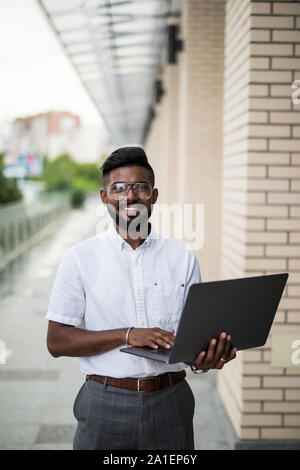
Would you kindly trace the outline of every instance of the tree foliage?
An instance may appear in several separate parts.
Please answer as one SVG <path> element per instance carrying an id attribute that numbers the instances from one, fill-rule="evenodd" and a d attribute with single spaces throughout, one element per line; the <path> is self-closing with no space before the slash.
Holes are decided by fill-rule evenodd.
<path id="1" fill-rule="evenodd" d="M 68 154 L 58 156 L 55 160 L 49 160 L 48 158 L 44 158 L 44 174 L 42 178 L 45 182 L 48 190 L 57 190 L 74 189 L 78 190 L 81 189 L 86 192 L 96 191 L 102 185 L 102 176 L 98 164 L 94 163 L 79 163 L 74 161 Z"/>
<path id="2" fill-rule="evenodd" d="M 6 178 L 3 173 L 3 166 L 4 168 L 3 160 L 4 156 L 1 152 L 0 155 L 0 204 L 5 204 L 11 202 L 18 201 L 22 199 L 22 194 L 18 187 L 17 180 L 14 178 Z"/>

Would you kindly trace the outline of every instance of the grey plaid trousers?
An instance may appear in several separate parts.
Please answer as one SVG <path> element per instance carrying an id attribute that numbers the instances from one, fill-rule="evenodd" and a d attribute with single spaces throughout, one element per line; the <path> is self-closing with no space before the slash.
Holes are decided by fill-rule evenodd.
<path id="1" fill-rule="evenodd" d="M 185 380 L 156 392 L 140 392 L 118 388 L 99 383 L 89 379 L 84 383 L 76 397 L 73 409 L 74 415 L 78 422 L 73 444 L 73 450 L 136 450 L 183 449 L 190 450 L 194 449 L 193 419 L 195 402 L 192 390 Z"/>

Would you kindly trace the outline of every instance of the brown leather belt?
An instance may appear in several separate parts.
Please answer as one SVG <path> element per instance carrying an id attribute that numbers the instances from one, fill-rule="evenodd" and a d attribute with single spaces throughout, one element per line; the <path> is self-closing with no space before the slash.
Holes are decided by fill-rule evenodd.
<path id="1" fill-rule="evenodd" d="M 178 383 L 184 379 L 187 373 L 183 370 L 184 371 L 166 373 L 155 377 L 135 379 L 131 378 L 119 378 L 109 377 L 97 375 L 88 375 L 87 378 L 103 384 L 105 383 L 110 386 L 132 390 L 147 392 L 159 391 L 171 385 Z"/>

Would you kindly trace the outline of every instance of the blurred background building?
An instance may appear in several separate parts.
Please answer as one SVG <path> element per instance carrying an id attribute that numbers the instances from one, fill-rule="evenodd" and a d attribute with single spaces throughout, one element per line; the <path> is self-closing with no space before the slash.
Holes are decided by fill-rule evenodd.
<path id="1" fill-rule="evenodd" d="M 87 127 L 82 127 L 79 116 L 66 111 L 60 112 L 49 111 L 49 112 L 27 117 L 19 118 L 14 121 L 12 125 L 10 143 L 9 141 L 8 151 L 16 155 L 22 154 L 35 153 L 48 157 L 52 160 L 62 154 L 68 154 L 78 161 L 84 161 L 97 162 L 103 150 L 104 140 L 104 136 L 97 128 Z"/>
<path id="2" fill-rule="evenodd" d="M 17 154 L 22 153 L 28 153 L 34 151 L 42 155 L 47 155 L 51 160 L 63 153 L 68 153 L 74 155 L 78 146 L 78 133 L 81 127 L 79 116 L 73 115 L 67 112 L 49 112 L 34 116 L 19 118 L 14 121 L 12 131 L 11 146 L 12 152 Z"/>

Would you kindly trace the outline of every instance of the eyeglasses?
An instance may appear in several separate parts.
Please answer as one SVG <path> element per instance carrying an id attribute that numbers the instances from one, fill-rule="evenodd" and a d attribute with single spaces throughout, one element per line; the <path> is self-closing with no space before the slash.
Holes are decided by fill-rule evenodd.
<path id="1" fill-rule="evenodd" d="M 120 200 L 126 197 L 129 191 L 130 187 L 132 187 L 135 194 L 138 198 L 142 199 L 147 200 L 151 197 L 153 190 L 152 186 L 146 182 L 137 182 L 132 184 L 121 182 L 116 182 L 110 186 L 107 190 L 112 199 Z"/>

